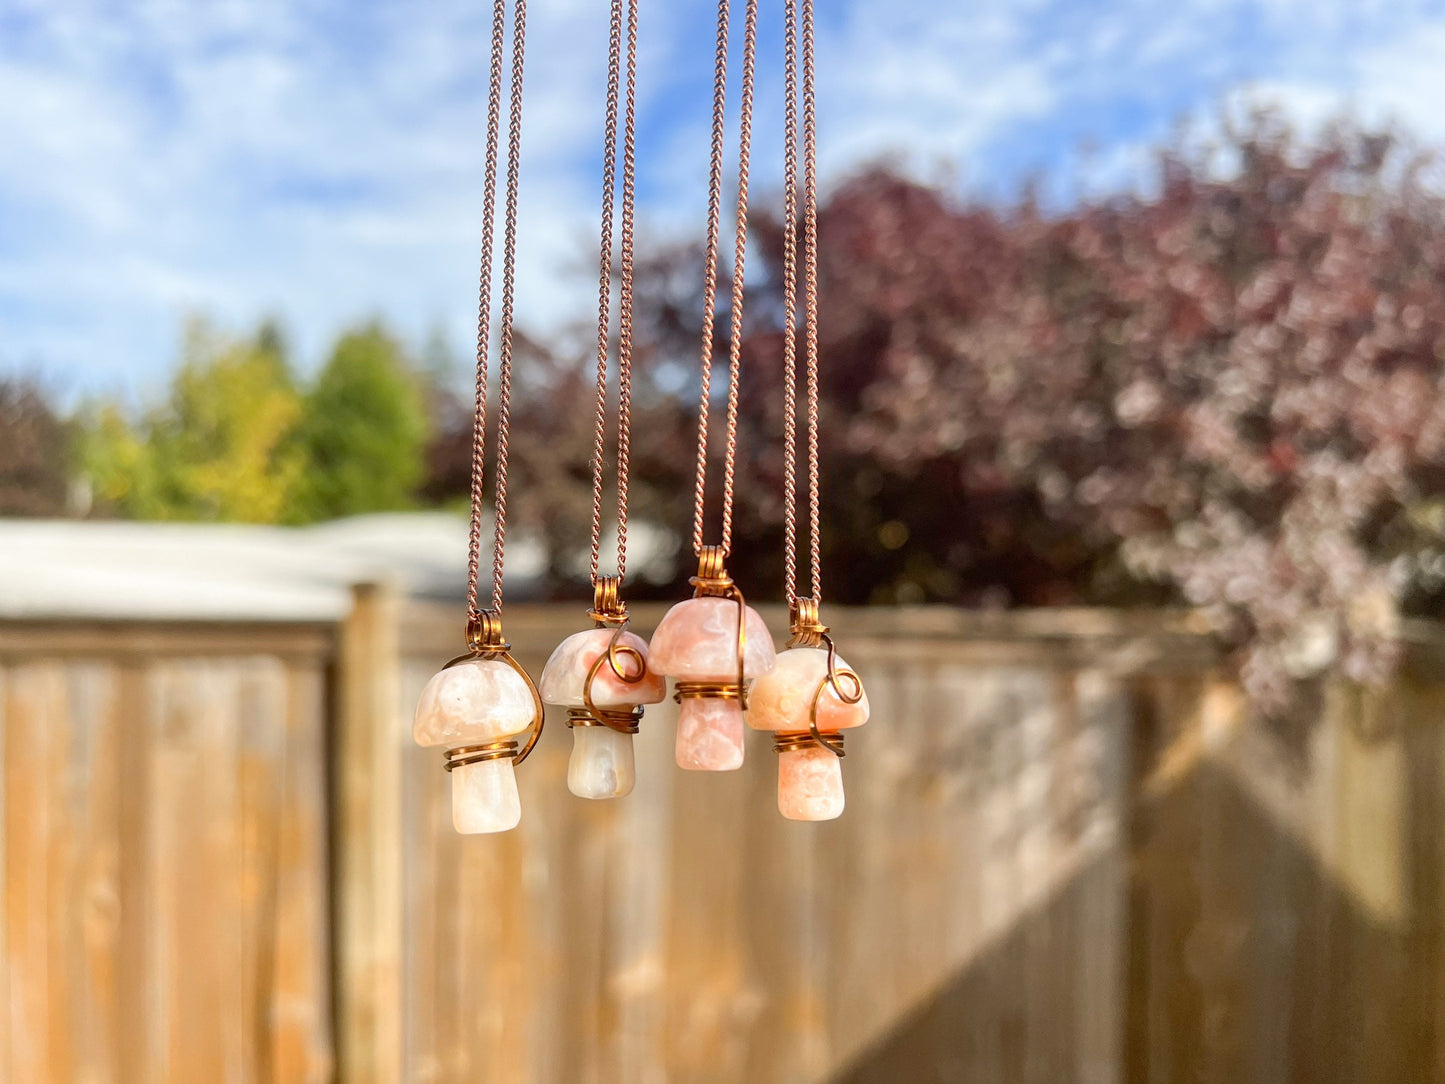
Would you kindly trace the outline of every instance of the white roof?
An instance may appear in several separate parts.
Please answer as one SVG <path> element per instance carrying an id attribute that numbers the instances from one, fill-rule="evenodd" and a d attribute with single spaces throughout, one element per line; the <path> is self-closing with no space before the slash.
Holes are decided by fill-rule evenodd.
<path id="1" fill-rule="evenodd" d="M 0 519 L 0 618 L 63 618 L 82 617 L 191 620 L 332 621 L 346 615 L 352 584 L 388 580 L 414 595 L 461 598 L 466 576 L 467 522 L 446 512 L 363 516 L 307 528 L 230 525 Z M 525 598 L 545 568 L 545 553 L 535 541 L 520 536 L 508 546 L 508 593 Z"/>

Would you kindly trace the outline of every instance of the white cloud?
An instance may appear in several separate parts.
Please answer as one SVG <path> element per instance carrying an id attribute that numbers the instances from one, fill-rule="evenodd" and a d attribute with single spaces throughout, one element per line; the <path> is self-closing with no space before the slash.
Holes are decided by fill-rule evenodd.
<path id="1" fill-rule="evenodd" d="M 90 383 L 115 383 L 144 370 L 153 381 L 171 360 L 179 313 L 199 308 L 238 325 L 273 311 L 295 326 L 304 353 L 314 356 L 341 323 L 381 310 L 416 338 L 440 319 L 464 336 L 474 319 L 489 24 L 462 5 L 430 10 L 425 21 L 397 8 L 352 56 L 327 41 L 346 9 L 306 21 L 291 4 L 277 2 L 214 7 L 150 2 L 123 9 L 72 3 L 38 10 L 24 50 L 4 58 L 0 83 L 0 209 L 19 217 L 19 236 L 0 249 L 0 347 L 4 361 L 88 366 Z M 592 5 L 557 0 L 532 6 L 526 92 L 519 302 L 524 319 L 551 320 L 557 315 L 556 266 L 572 254 L 575 232 L 588 225 L 596 195 L 584 178 L 595 140 L 600 97 L 605 12 Z"/>
<path id="2" fill-rule="evenodd" d="M 347 4 L 344 0 L 129 0 L 0 0 L 0 366 L 39 361 L 79 387 L 154 386 L 170 367 L 181 315 L 198 308 L 239 327 L 272 312 L 293 327 L 304 359 L 314 362 L 341 324 L 379 311 L 416 341 L 438 322 L 464 347 L 474 323 L 490 5 L 450 0 L 424 5 Z M 1038 0 L 967 6 L 930 0 L 842 0 L 819 5 L 820 145 L 826 181 L 865 158 L 890 155 L 923 174 L 948 161 L 972 184 L 1071 162 L 1085 190 L 1127 182 L 1179 109 L 1206 109 L 1243 79 L 1312 117 L 1351 101 L 1397 117 L 1432 138 L 1445 138 L 1438 100 L 1445 20 L 1440 0 L 1221 0 L 1120 0 L 1105 6 Z M 518 306 L 527 323 L 548 328 L 587 312 L 593 289 L 570 269 L 592 257 L 607 10 L 598 0 L 532 0 Z M 640 167 L 649 231 L 696 236 L 703 222 L 713 30 L 711 0 L 644 4 Z M 777 192 L 781 124 L 777 0 L 763 3 L 754 190 L 763 199 Z M 1085 139 L 1098 147 L 1086 161 L 1071 156 Z"/>

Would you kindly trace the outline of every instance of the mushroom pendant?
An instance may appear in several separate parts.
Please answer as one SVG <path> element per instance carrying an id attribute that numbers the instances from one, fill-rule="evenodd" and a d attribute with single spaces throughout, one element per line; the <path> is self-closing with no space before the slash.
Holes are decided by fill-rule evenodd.
<path id="1" fill-rule="evenodd" d="M 725 571 L 721 547 L 702 547 L 698 575 L 691 579 L 696 596 L 672 606 L 652 636 L 650 664 L 655 672 L 676 679 L 674 698 L 680 705 L 675 755 L 678 766 L 688 770 L 727 771 L 741 767 L 744 759 L 744 711 L 747 706 L 748 682 L 771 670 L 776 659 L 772 639 L 760 616 L 747 603 Z"/>
<path id="2" fill-rule="evenodd" d="M 779 755 L 778 802 L 781 814 L 791 820 L 818 821 L 834 819 L 843 812 L 845 801 L 841 768 L 844 730 L 863 725 L 869 719 L 869 703 L 860 678 L 837 654 L 826 627 L 819 622 L 816 601 L 801 597 L 794 606 L 790 647 L 778 655 L 775 667 L 755 681 L 750 693 L 747 721 L 751 728 L 775 732 L 775 749 Z"/>
<path id="3" fill-rule="evenodd" d="M 599 577 L 594 588 L 594 607 L 590 614 L 598 627 L 572 634 L 559 644 L 543 669 L 539 685 L 543 702 L 568 709 L 567 723 L 574 736 L 567 777 L 568 789 L 579 798 L 602 799 L 626 796 L 634 789 L 636 777 L 633 741 L 645 706 L 665 699 L 665 680 L 648 667 L 648 644 L 639 636 L 627 630 L 628 615 L 618 596 L 618 577 Z"/>
<path id="4" fill-rule="evenodd" d="M 416 707 L 412 737 L 421 746 L 446 746 L 446 769 L 451 775 L 453 825 L 460 834 L 505 832 L 519 825 L 521 810 L 514 769 L 530 752 L 543 728 L 543 708 L 537 689 L 501 638 L 500 620 L 494 611 L 485 611 L 467 627 L 472 651 L 451 661 L 428 682 Z M 513 736 L 530 731 L 522 746 Z"/>

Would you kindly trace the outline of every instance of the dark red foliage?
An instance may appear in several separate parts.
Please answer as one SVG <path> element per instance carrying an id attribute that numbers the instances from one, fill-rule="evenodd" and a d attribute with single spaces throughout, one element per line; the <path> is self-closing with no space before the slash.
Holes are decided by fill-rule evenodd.
<path id="1" fill-rule="evenodd" d="M 1295 682 L 1334 668 L 1355 679 L 1379 679 L 1394 665 L 1399 614 L 1440 600 L 1445 564 L 1445 204 L 1426 181 L 1426 161 L 1392 138 L 1343 126 L 1304 142 L 1271 117 L 1259 115 L 1212 147 L 1162 155 L 1153 195 L 1085 203 L 1057 213 L 975 206 L 884 172 L 867 173 L 836 190 L 821 211 L 825 598 L 836 602 L 925 601 L 978 605 L 1184 602 L 1202 608 L 1240 649 L 1247 686 L 1262 705 L 1286 704 Z M 635 512 L 687 534 L 701 276 L 696 249 L 653 252 L 639 265 Z M 756 598 L 781 595 L 780 226 L 755 216 L 753 267 L 766 266 L 748 292 L 734 574 Z M 520 400 L 518 470 L 532 522 L 574 549 L 587 535 L 592 376 L 586 355 L 567 362 L 539 349 L 536 377 Z"/>
<path id="2" fill-rule="evenodd" d="M 61 516 L 66 510 L 70 432 L 68 426 L 53 407 L 41 386 L 29 379 L 0 380 L 0 515 L 39 516 Z"/>

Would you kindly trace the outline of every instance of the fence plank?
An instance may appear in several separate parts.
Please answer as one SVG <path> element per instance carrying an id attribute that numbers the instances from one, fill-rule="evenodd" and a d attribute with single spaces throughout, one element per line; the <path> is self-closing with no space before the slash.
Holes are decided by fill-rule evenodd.
<path id="1" fill-rule="evenodd" d="M 330 911 L 325 882 L 329 868 L 324 674 L 319 665 L 296 665 L 286 672 L 285 730 L 282 743 L 278 805 L 271 831 L 276 837 L 272 947 L 268 960 L 261 961 L 271 982 L 261 986 L 261 1004 L 270 1041 L 265 1053 L 271 1069 L 269 1079 L 279 1082 L 320 1082 L 333 1078 L 330 1006 Z"/>
<path id="2" fill-rule="evenodd" d="M 399 603 L 393 591 L 383 586 L 369 584 L 355 588 L 353 611 L 341 629 L 336 718 L 337 793 L 334 813 L 337 839 L 338 1065 L 347 1081 L 387 1082 L 399 1079 L 402 1068 L 402 863 L 401 859 L 402 783 L 400 750 L 408 729 L 400 701 Z"/>
<path id="3" fill-rule="evenodd" d="M 336 638 L 325 628 L 78 627 L 0 625 L 0 1079 L 239 1080 L 664 1080 L 1159 1081 L 1445 1079 L 1445 848 L 1439 826 L 1445 803 L 1445 670 L 1422 639 L 1399 689 L 1379 699 L 1336 686 L 1324 709 L 1291 724 L 1254 719 L 1187 621 L 1104 615 L 837 614 L 834 629 L 868 683 L 875 721 L 848 739 L 846 814 L 828 825 L 789 824 L 775 812 L 776 760 L 764 735 L 751 735 L 745 769 L 723 777 L 685 773 L 672 766 L 675 706 L 650 709 L 638 742 L 639 786 L 624 802 L 583 802 L 564 790 L 570 737 L 559 716 L 520 773 L 524 825 L 503 837 L 457 838 L 439 756 L 409 743 L 410 708 L 456 635 L 455 614 L 404 607 L 384 588 L 361 589 L 327 680 Z M 508 623 L 519 656 L 532 669 L 579 620 L 576 608 L 519 607 Z M 636 608 L 644 634 L 655 608 Z"/>
<path id="4" fill-rule="evenodd" d="M 57 935 L 50 928 L 51 913 L 47 879 L 47 861 L 53 809 L 48 793 L 56 781 L 45 766 L 51 763 L 50 700 L 55 694 L 59 668 L 39 663 L 13 668 L 7 686 L 5 777 L 7 990 L 10 1043 L 10 1075 L 15 1080 L 50 1080 L 58 1066 L 52 1065 L 51 1027 L 64 1028 L 69 1015 L 64 1004 L 53 1014 L 50 999 L 50 944 Z"/>

